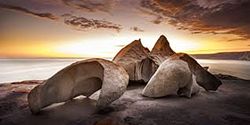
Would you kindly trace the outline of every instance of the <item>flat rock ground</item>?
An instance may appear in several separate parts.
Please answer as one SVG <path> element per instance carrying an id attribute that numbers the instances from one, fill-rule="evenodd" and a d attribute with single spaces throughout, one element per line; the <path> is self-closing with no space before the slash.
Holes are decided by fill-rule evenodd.
<path id="1" fill-rule="evenodd" d="M 168 125 L 231 125 L 245 125 L 250 124 L 250 81 L 236 79 L 226 80 L 222 80 L 223 84 L 216 92 L 210 92 L 202 91 L 199 95 L 194 95 L 191 99 L 175 96 L 170 96 L 156 99 L 144 97 L 141 94 L 144 85 L 140 84 L 131 85 L 122 97 L 114 102 L 108 107 L 100 111 L 96 111 L 95 106 L 95 100 L 84 98 L 79 98 L 63 103 L 52 106 L 45 109 L 38 115 L 32 115 L 27 105 L 27 93 L 41 81 L 24 82 L 0 85 L 0 124 L 3 125 Z"/>

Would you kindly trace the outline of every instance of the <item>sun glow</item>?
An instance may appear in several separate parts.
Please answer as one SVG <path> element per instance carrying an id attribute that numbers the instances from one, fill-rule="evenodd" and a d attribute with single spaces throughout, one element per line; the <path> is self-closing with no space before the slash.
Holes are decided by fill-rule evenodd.
<path id="1" fill-rule="evenodd" d="M 10 57 L 16 58 L 20 57 L 29 58 L 71 58 L 94 58 L 92 57 L 101 58 L 111 58 L 115 56 L 118 51 L 130 43 L 134 40 L 137 40 L 141 38 L 141 41 L 143 45 L 151 50 L 158 38 L 158 36 L 145 35 L 145 36 L 142 35 L 139 37 L 135 35 L 121 35 L 117 36 L 111 36 L 102 37 L 98 38 L 99 37 L 94 37 L 82 39 L 76 39 L 71 41 L 65 40 L 65 41 L 43 42 L 25 45 L 20 44 L 6 46 L 0 50 L 0 57 Z M 217 42 L 213 40 L 199 39 L 194 39 L 185 37 L 181 37 L 169 36 L 168 39 L 170 45 L 173 50 L 177 52 L 182 52 L 190 54 L 212 53 L 216 52 L 225 51 L 229 51 L 234 50 L 237 45 L 232 46 L 231 44 L 226 44 L 222 42 Z M 239 50 L 243 50 L 240 47 Z"/>
<path id="2" fill-rule="evenodd" d="M 130 42 L 125 41 L 127 40 L 117 40 L 120 42 L 115 42 L 111 40 L 107 40 L 103 39 L 101 40 L 79 40 L 72 42 L 65 42 L 60 45 L 56 47 L 55 46 L 55 51 L 59 53 L 60 53 L 61 56 L 70 57 L 113 57 L 120 49 L 128 44 L 134 40 L 129 40 Z M 199 44 L 193 42 L 187 41 L 189 42 L 182 42 L 184 41 L 180 39 L 177 39 L 173 40 L 169 40 L 172 41 L 170 44 L 173 49 L 177 52 L 187 52 L 191 50 L 196 50 L 198 47 L 199 49 Z M 157 39 L 154 40 L 150 39 L 144 39 L 146 40 L 142 40 L 142 44 L 144 45 L 150 49 L 152 48 L 155 43 Z"/>
<path id="3" fill-rule="evenodd" d="M 177 52 L 190 52 L 192 50 L 196 50 L 200 49 L 200 44 L 199 46 L 198 42 L 189 41 L 189 40 L 178 39 L 174 38 L 176 39 L 169 39 L 170 45 L 173 50 Z"/>
<path id="4" fill-rule="evenodd" d="M 57 51 L 63 55 L 67 57 L 111 57 L 112 53 L 116 52 L 118 48 L 116 48 L 115 44 L 111 42 L 101 42 L 93 41 L 89 42 L 79 41 L 77 42 L 71 42 L 65 43 L 57 47 L 56 46 L 56 51 Z"/>

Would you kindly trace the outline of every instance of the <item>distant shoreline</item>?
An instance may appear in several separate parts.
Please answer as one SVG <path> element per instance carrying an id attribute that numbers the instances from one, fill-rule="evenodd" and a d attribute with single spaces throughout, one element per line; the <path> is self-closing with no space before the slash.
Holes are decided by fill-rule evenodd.
<path id="1" fill-rule="evenodd" d="M 84 59 L 0 59 L 0 68 L 2 72 L 0 74 L 0 84 L 2 83 L 19 81 L 36 79 L 40 79 L 40 80 L 49 78 L 50 77 L 57 72 L 67 66 L 77 61 L 86 60 Z M 197 59 L 198 62 L 203 66 L 209 66 L 209 71 L 213 73 L 219 73 L 231 75 L 250 80 L 249 74 L 250 72 L 250 65 L 249 61 L 241 60 L 232 60 L 210 59 Z M 111 60 L 113 59 L 109 59 L 107 60 Z M 227 68 L 230 67 L 232 68 Z"/>
<path id="2" fill-rule="evenodd" d="M 224 60 L 241 60 L 250 61 L 250 51 L 245 51 L 243 52 L 225 52 L 210 54 L 191 54 L 194 58 L 199 59 L 214 59 L 219 60 L 217 59 Z"/>
<path id="3" fill-rule="evenodd" d="M 224 60 L 245 60 L 250 61 L 250 51 L 243 51 L 241 52 L 223 52 L 207 54 L 189 54 L 191 55 L 197 59 L 207 59 Z M 110 60 L 114 57 L 15 57 L 17 58 L 9 57 L 0 57 L 0 59 L 80 59 L 97 58 L 111 59 Z"/>

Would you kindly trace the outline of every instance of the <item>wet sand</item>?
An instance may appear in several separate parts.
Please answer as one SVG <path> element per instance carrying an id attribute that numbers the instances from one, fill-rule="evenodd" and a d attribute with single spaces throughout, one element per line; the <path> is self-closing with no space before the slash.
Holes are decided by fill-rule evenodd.
<path id="1" fill-rule="evenodd" d="M 95 107 L 95 100 L 82 97 L 63 103 L 57 104 L 49 107 L 45 109 L 37 115 L 32 115 L 27 104 L 27 94 L 33 87 L 41 83 L 41 81 L 31 81 L 3 84 L 0 85 L 0 124 L 3 125 L 164 125 L 168 124 L 175 125 L 245 125 L 250 124 L 250 81 L 235 78 L 235 77 L 220 75 L 219 76 L 224 84 L 215 92 L 207 92 L 203 90 L 197 95 L 195 95 L 190 99 L 183 97 L 174 96 L 169 96 L 162 98 L 153 99 L 153 98 L 144 97 L 140 94 L 144 86 L 143 84 L 135 83 L 129 86 L 127 90 L 122 97 L 114 102 L 108 107 L 101 111 L 97 111 Z"/>

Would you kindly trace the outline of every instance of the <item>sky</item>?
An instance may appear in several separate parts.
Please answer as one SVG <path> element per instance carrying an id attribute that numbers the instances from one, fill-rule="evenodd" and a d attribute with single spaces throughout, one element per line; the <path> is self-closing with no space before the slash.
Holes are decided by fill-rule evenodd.
<path id="1" fill-rule="evenodd" d="M 183 52 L 191 54 L 243 51 L 250 51 L 250 0 L 0 0 L 0 58 L 46 58 L 65 57 L 69 58 L 82 57 L 113 57 L 122 48 L 134 40 L 141 39 L 143 45 L 151 49 L 161 34 L 165 35 L 170 43 L 171 47 L 177 52 Z"/>

